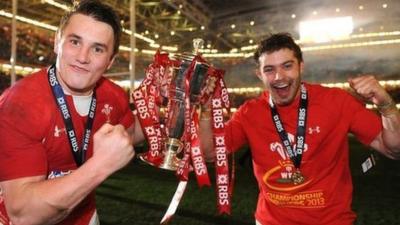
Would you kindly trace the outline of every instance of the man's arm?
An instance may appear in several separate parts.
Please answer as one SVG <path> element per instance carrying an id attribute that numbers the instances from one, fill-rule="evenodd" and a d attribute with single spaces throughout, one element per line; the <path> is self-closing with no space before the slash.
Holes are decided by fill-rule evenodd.
<path id="1" fill-rule="evenodd" d="M 213 140 L 213 132 L 211 122 L 211 109 L 208 107 L 203 107 L 203 108 L 200 114 L 199 130 L 199 134 L 201 146 L 201 148 L 204 154 L 205 161 L 208 162 L 213 162 L 215 159 L 215 154 Z"/>
<path id="2" fill-rule="evenodd" d="M 47 180 L 45 176 L 28 177 L 0 182 L 0 186 L 2 189 L 5 203 L 8 214 L 13 224 L 55 224 L 67 216 L 73 209 L 77 205 L 92 191 L 103 181 L 114 172 L 126 165 L 134 155 L 132 144 L 132 140 L 122 125 L 113 126 L 105 123 L 93 136 L 94 151 L 93 156 L 89 159 L 80 167 L 70 174 L 63 177 Z"/>
<path id="3" fill-rule="evenodd" d="M 134 124 L 127 129 L 128 134 L 134 139 L 133 145 L 136 145 L 142 143 L 145 139 L 145 137 L 140 125 L 139 121 L 136 115 L 134 115 Z"/>
<path id="4" fill-rule="evenodd" d="M 364 98 L 376 105 L 378 109 L 381 114 L 383 129 L 381 133 L 371 142 L 370 146 L 372 147 L 386 156 L 393 159 L 400 159 L 400 114 L 397 108 L 395 103 L 391 97 L 386 91 L 373 76 L 363 76 L 348 80 L 350 85 L 356 92 Z"/>

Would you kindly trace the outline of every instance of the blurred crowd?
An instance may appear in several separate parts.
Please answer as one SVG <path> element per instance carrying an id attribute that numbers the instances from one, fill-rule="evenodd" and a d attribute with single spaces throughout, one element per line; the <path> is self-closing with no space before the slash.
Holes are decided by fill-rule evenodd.
<path id="1" fill-rule="evenodd" d="M 55 59 L 55 55 L 53 51 L 54 39 L 54 32 L 50 31 L 37 30 L 27 26 L 19 25 L 17 29 L 17 60 L 19 65 L 27 65 L 37 67 L 42 67 L 54 63 Z M 0 20 L 0 62 L 9 62 L 11 49 L 11 27 L 9 23 L 2 24 Z M 110 72 L 120 72 L 126 70 L 129 66 L 129 52 L 121 50 Z M 249 93 L 248 92 L 239 94 L 233 93 L 230 94 L 231 106 L 236 108 L 243 104 L 248 99 L 257 97 L 260 93 Z M 10 84 L 10 75 L 0 71 L 0 95 Z M 386 86 L 387 90 L 392 96 L 396 102 L 400 102 L 400 87 Z M 140 60 L 137 64 L 137 71 L 143 71 L 149 62 L 147 62 Z M 19 75 L 17 79 L 22 78 Z"/>

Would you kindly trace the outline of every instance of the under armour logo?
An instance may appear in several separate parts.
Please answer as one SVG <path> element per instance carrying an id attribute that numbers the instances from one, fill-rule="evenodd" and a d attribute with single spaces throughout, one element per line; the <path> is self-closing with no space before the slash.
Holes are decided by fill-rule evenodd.
<path id="1" fill-rule="evenodd" d="M 105 104 L 102 110 L 101 111 L 102 113 L 106 115 L 107 121 L 108 124 L 110 121 L 110 115 L 113 108 L 113 107 L 108 104 Z"/>
<path id="2" fill-rule="evenodd" d="M 65 128 L 63 128 L 59 129 L 57 125 L 56 125 L 54 129 L 54 136 L 56 137 L 60 137 L 61 132 L 65 132 L 66 134 L 66 132 Z"/>
<path id="3" fill-rule="evenodd" d="M 320 128 L 321 127 L 317 126 L 314 128 L 308 128 L 309 133 L 308 131 L 309 134 L 313 134 L 314 132 L 319 133 L 320 133 Z"/>

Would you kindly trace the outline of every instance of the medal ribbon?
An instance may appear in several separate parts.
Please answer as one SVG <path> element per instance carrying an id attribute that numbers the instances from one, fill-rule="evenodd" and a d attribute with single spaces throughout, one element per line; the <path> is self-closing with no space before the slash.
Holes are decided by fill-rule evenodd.
<path id="1" fill-rule="evenodd" d="M 69 110 L 67 104 L 63 90 L 57 79 L 56 74 L 56 68 L 53 64 L 48 71 L 48 80 L 54 97 L 63 119 L 69 142 L 74 159 L 75 162 L 78 167 L 84 163 L 86 159 L 86 153 L 89 147 L 91 133 L 93 125 L 95 115 L 96 107 L 96 97 L 95 92 L 93 92 L 92 101 L 91 99 L 90 107 L 83 138 L 83 143 L 82 148 L 79 148 L 75 130 L 73 124 L 72 118 Z"/>
<path id="2" fill-rule="evenodd" d="M 271 94 L 269 97 L 269 103 L 271 110 L 271 114 L 275 127 L 284 146 L 288 154 L 296 169 L 300 169 L 300 168 L 305 141 L 306 121 L 307 116 L 308 98 L 306 88 L 302 83 L 300 94 L 300 103 L 298 111 L 297 133 L 296 136 L 296 147 L 294 150 L 292 147 L 289 140 L 288 135 L 284 128 L 278 112 L 272 100 Z"/>

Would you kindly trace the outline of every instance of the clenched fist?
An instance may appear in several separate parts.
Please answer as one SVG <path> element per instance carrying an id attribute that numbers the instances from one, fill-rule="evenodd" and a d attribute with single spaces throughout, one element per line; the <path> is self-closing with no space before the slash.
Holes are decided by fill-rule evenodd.
<path id="1" fill-rule="evenodd" d="M 93 155 L 92 160 L 96 160 L 96 162 L 101 169 L 105 170 L 105 173 L 110 174 L 122 168 L 132 159 L 135 154 L 132 137 L 125 129 L 122 125 L 116 125 L 114 126 L 106 123 L 94 134 L 93 139 L 94 146 L 93 149 Z"/>
<path id="2" fill-rule="evenodd" d="M 383 106 L 389 104 L 391 104 L 393 101 L 391 97 L 386 91 L 379 83 L 379 82 L 374 76 L 370 75 L 364 75 L 366 76 L 362 76 L 354 78 L 350 78 L 348 81 L 350 85 L 351 89 L 352 87 L 356 93 L 365 99 L 378 106 Z"/>

